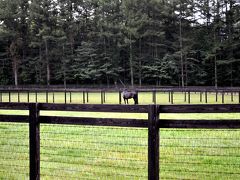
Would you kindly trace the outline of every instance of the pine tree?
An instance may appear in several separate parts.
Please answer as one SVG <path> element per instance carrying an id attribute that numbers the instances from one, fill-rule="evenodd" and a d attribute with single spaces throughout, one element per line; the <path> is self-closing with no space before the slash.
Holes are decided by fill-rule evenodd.
<path id="1" fill-rule="evenodd" d="M 28 1 L 26 0 L 17 1 L 19 0 L 14 0 L 12 1 L 0 1 L 0 20 L 3 24 L 3 28 L 7 31 L 7 35 L 10 43 L 8 43 L 7 48 L 6 48 L 12 62 L 12 68 L 15 86 L 19 85 L 19 69 L 21 62 L 21 58 L 25 58 L 26 54 L 27 44 L 27 24 L 26 19 L 28 11 Z"/>

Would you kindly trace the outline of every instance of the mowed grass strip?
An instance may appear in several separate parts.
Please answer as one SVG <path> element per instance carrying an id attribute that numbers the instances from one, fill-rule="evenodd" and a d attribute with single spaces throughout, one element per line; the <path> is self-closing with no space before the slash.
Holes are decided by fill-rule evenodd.
<path id="1" fill-rule="evenodd" d="M 0 179 L 28 179 L 29 175 L 29 129 L 28 124 L 3 123 L 0 123 Z"/>
<path id="2" fill-rule="evenodd" d="M 62 179 L 87 178 L 97 177 L 103 179 L 136 179 L 147 179 L 147 129 L 138 129 L 128 128 L 79 126 L 41 125 L 41 174 L 42 179 Z M 28 137 L 28 133 L 25 124 L 5 123 L 0 123 L 0 127 L 1 131 L 0 136 L 1 153 L 0 158 L 0 178 L 19 179 L 19 173 L 23 174 L 28 173 L 29 169 L 28 161 L 29 161 Z"/>
<path id="3" fill-rule="evenodd" d="M 42 146 L 41 156 L 43 161 L 42 164 L 42 172 L 45 177 L 57 175 L 60 177 L 69 176 L 73 178 L 76 177 L 86 178 L 97 177 L 103 179 L 126 179 L 132 179 L 136 178 L 145 179 L 147 178 L 147 129 L 119 128 L 82 126 L 78 127 L 70 126 L 46 125 L 42 125 L 41 148 Z M 52 169 L 53 171 L 48 171 Z"/>
<path id="4" fill-rule="evenodd" d="M 160 134 L 160 176 L 167 179 L 171 178 L 176 179 L 240 179 L 240 141 L 240 130 L 215 130 L 203 129 L 199 130 L 183 129 L 170 129 L 172 130 L 161 129 Z"/>
<path id="5" fill-rule="evenodd" d="M 73 179 L 79 177 L 86 179 L 96 178 L 105 179 L 147 179 L 147 129 L 134 128 L 101 127 L 58 125 L 41 125 L 41 174 L 43 179 Z M 188 179 L 203 179 L 238 179 L 240 176 L 240 152 L 239 148 L 240 130 L 215 130 L 203 129 L 199 130 L 187 129 L 160 129 L 160 174 L 161 178 Z M 27 125 L 23 124 L 7 123 L 0 123 L 1 134 L 0 143 L 1 144 L 0 167 L 1 168 L 0 177 L 6 179 L 10 179 L 27 178 L 28 168 L 28 130 Z"/>

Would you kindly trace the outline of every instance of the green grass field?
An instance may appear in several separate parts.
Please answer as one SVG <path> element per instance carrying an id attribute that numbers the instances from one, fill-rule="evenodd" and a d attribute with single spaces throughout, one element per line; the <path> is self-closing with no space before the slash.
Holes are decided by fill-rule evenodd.
<path id="1" fill-rule="evenodd" d="M 134 128 L 101 127 L 81 126 L 59 125 L 41 125 L 41 179 L 147 179 L 147 155 L 148 151 L 147 144 L 148 139 L 147 134 L 147 129 Z M 196 130 L 190 129 L 160 129 L 160 179 L 240 179 L 240 130 L 214 130 L 200 129 Z M 0 179 L 28 179 L 29 165 L 28 128 L 28 124 L 6 123 L 0 123 Z M 40 115 L 61 116 L 128 118 L 132 118 L 147 119 L 147 114 L 139 113 L 140 114 L 112 113 L 70 112 L 50 112 L 44 111 Z M 160 119 L 240 119 L 240 113 L 219 114 L 160 114 Z M 148 104 L 152 103 L 152 97 L 150 93 L 139 93 L 139 104 Z M 106 104 L 113 104 L 118 103 L 118 93 L 107 93 L 106 98 Z M 100 94 L 92 92 L 89 96 L 89 103 L 100 103 Z M 164 94 L 157 94 L 157 103 L 168 104 L 168 93 Z M 183 94 L 174 93 L 174 104 L 185 104 Z M 0 114 L 28 114 L 29 111 L 1 110 Z M 72 103 L 82 103 L 82 95 L 72 93 Z M 55 93 L 55 102 L 64 103 L 64 93 Z M 231 102 L 230 94 L 225 96 L 225 103 L 238 103 L 238 96 L 234 96 L 234 102 Z M 199 94 L 191 94 L 191 102 L 196 104 L 199 103 Z M 209 94 L 208 103 L 215 103 L 215 94 Z M 38 95 L 38 101 L 42 102 L 46 101 L 44 93 Z M 17 102 L 17 94 L 13 94 L 10 101 Z M 21 94 L 21 103 L 27 100 L 26 94 Z M 7 94 L 3 94 L 2 100 L 6 102 L 8 98 Z M 35 97 L 32 93 L 30 97 L 31 102 L 34 102 Z M 219 104 L 221 99 L 221 95 L 219 95 Z M 51 100 L 51 93 L 48 99 Z"/>
<path id="2" fill-rule="evenodd" d="M 48 99 L 49 103 L 61 103 L 65 103 L 65 96 L 64 92 L 55 92 L 53 97 L 53 92 L 48 92 Z M 139 104 L 152 104 L 152 92 L 139 92 Z M 106 100 L 105 104 L 119 104 L 119 94 L 114 92 L 106 92 Z M 46 93 L 37 93 L 37 98 L 35 93 L 30 93 L 29 98 L 30 102 L 39 102 L 43 103 L 47 101 Z M 169 97 L 168 93 L 158 92 L 156 95 L 156 104 L 170 104 Z M 188 104 L 188 93 L 184 102 L 184 94 L 179 92 L 173 94 L 173 104 Z M 90 92 L 89 95 L 89 104 L 101 104 L 101 92 Z M 222 94 L 218 92 L 218 101 L 216 102 L 216 93 L 207 93 L 207 103 L 209 104 L 222 103 Z M 202 94 L 202 103 L 200 100 L 200 93 L 191 93 L 191 104 L 206 104 L 205 99 L 205 93 Z M 72 92 L 71 95 L 71 103 L 83 103 L 83 96 L 82 92 Z M 239 103 L 239 99 L 238 94 L 233 94 L 233 101 L 232 101 L 230 93 L 228 94 L 224 93 L 224 103 Z M 19 102 L 26 102 L 28 101 L 27 97 L 27 93 L 19 93 Z M 11 93 L 10 98 L 10 102 L 18 102 L 18 93 Z M 0 101 L 5 102 L 9 102 L 9 93 L 2 93 L 2 97 Z M 67 96 L 67 103 L 70 103 L 70 94 L 68 91 Z M 129 104 L 133 104 L 133 99 L 129 100 Z M 86 99 L 86 93 L 85 95 L 85 101 Z M 123 104 L 123 99 L 122 102 Z"/>

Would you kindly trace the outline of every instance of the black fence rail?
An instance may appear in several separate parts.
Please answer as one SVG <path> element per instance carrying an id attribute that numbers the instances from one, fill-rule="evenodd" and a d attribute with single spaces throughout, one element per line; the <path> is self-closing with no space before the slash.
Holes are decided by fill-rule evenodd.
<path id="1" fill-rule="evenodd" d="M 38 89 L 42 90 L 51 89 L 62 89 L 60 90 L 69 89 L 77 89 L 81 91 L 82 90 L 89 90 L 87 89 L 99 91 L 100 90 L 108 90 L 113 91 L 118 90 L 122 90 L 126 88 L 128 89 L 147 90 L 177 90 L 175 91 L 184 90 L 188 91 L 186 90 L 195 91 L 193 90 L 199 91 L 199 90 L 203 91 L 207 90 L 208 91 L 214 91 L 218 90 L 223 91 L 239 91 L 240 87 L 224 87 L 204 86 L 189 86 L 185 87 L 177 86 L 162 86 L 144 85 L 140 86 L 136 85 L 132 86 L 127 84 L 124 88 L 122 85 L 112 85 L 108 86 L 104 85 L 68 85 L 65 87 L 62 85 L 48 85 L 50 86 L 42 85 L 20 85 L 16 86 L 12 85 L 0 85 L 0 89 L 3 90 L 13 89 L 18 90 L 31 90 Z"/>
<path id="2" fill-rule="evenodd" d="M 40 125 L 67 125 L 80 126 L 84 125 L 102 128 L 105 126 L 108 127 L 143 128 L 148 131 L 148 155 L 147 159 L 148 167 L 148 179 L 159 179 L 160 169 L 161 164 L 159 158 L 160 153 L 159 148 L 161 147 L 160 142 L 161 138 L 159 134 L 161 128 L 168 129 L 226 129 L 240 129 L 240 119 L 228 120 L 194 120 L 173 119 L 175 120 L 167 119 L 161 119 L 161 113 L 176 113 L 176 117 L 178 113 L 240 113 L 240 105 L 236 104 L 234 105 L 230 104 L 220 105 L 134 105 L 136 106 L 128 105 L 95 105 L 63 104 L 29 103 L 0 103 L 0 109 L 23 110 L 29 110 L 29 115 L 0 115 L 0 122 L 19 123 L 29 123 L 29 165 L 30 169 L 29 173 L 30 179 L 40 179 L 40 170 L 41 166 L 40 153 L 40 139 L 41 135 L 40 130 Z M 40 111 L 60 111 L 93 112 L 136 113 L 148 113 L 148 120 L 144 119 L 105 118 L 96 118 L 74 117 L 48 116 L 44 115 L 45 116 L 40 115 Z"/>
<path id="3" fill-rule="evenodd" d="M 116 104 L 123 104 L 121 95 L 123 88 L 56 88 L 52 87 L 46 88 L 28 88 L 24 87 L 20 88 L 4 87 L 6 88 L 0 88 L 0 102 L 13 102 L 13 95 L 15 98 L 14 102 L 29 102 L 36 102 L 34 103 L 40 102 L 39 99 L 44 97 L 44 103 L 54 103 L 60 97 L 55 94 L 61 93 L 61 98 L 64 103 L 73 103 L 74 95 L 78 95 L 77 99 L 74 103 L 86 104 L 89 103 L 90 93 L 99 93 L 99 100 L 100 104 L 105 104 L 107 97 L 107 93 L 117 93 Z M 151 102 L 154 104 L 159 104 L 158 99 L 158 93 L 163 93 L 167 94 L 168 98 L 168 103 L 174 104 L 174 95 L 178 93 L 182 93 L 183 97 L 183 102 L 190 104 L 192 103 L 193 96 L 194 94 L 199 96 L 199 103 L 208 103 L 210 96 L 214 96 L 214 101 L 220 103 L 224 104 L 226 101 L 226 96 L 231 98 L 231 102 L 240 103 L 240 88 L 223 88 L 201 87 L 189 87 L 185 88 L 173 87 L 162 87 L 158 88 L 134 88 L 139 93 L 151 93 Z M 24 100 L 20 97 L 24 94 Z"/>

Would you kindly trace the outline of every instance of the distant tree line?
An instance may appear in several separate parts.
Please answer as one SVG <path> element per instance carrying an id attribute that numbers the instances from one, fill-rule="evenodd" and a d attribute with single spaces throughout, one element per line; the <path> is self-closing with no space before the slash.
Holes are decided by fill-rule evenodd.
<path id="1" fill-rule="evenodd" d="M 182 86 L 197 85 L 220 86 L 240 86 L 240 3 L 236 0 L 105 0 L 0 0 L 0 85 L 13 84 L 17 85 L 30 84 L 110 84 L 119 83 L 119 79 L 127 84 L 138 85 L 146 84 L 163 85 L 177 85 Z"/>

